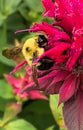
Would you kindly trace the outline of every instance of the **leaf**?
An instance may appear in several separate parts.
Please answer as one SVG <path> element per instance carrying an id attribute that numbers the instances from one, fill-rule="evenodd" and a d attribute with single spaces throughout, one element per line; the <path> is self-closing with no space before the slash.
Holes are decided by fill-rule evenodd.
<path id="1" fill-rule="evenodd" d="M 18 30 L 26 28 L 26 23 L 25 25 L 24 20 L 22 16 L 17 12 L 8 17 L 7 24 L 8 30 L 12 31 L 13 34 L 12 34 L 15 39 L 16 34 L 15 36 L 14 32 L 17 30 Z M 20 32 L 21 38 L 22 36 Z M 11 33 L 10 36 L 11 38 Z M 14 20 L 15 20 L 15 21 L 14 22 Z M 13 25 L 13 26 L 12 27 L 12 25 Z M 9 32 L 8 31 L 8 33 L 9 33 Z"/>
<path id="2" fill-rule="evenodd" d="M 17 119 L 19 120 L 12 121 L 6 125 L 6 130 L 37 130 L 33 125 L 26 121 L 22 119 Z"/>
<path id="3" fill-rule="evenodd" d="M 11 0 L 9 3 L 9 0 L 0 0 L 0 6 L 1 14 L 4 15 L 2 16 L 6 18 L 7 16 L 13 13 L 17 10 L 19 3 L 20 5 L 21 0 L 16 0 L 18 1 Z"/>
<path id="4" fill-rule="evenodd" d="M 65 103 L 63 109 L 63 113 L 66 125 L 67 125 L 68 129 L 69 130 L 83 130 L 83 91 L 81 90 L 79 90 L 77 94 L 73 96 L 70 100 Z"/>
<path id="5" fill-rule="evenodd" d="M 55 127 L 55 126 L 51 126 L 45 129 L 46 130 L 56 130 L 54 129 Z"/>
<path id="6" fill-rule="evenodd" d="M 0 16 L 0 25 L 1 27 L 4 21 L 2 17 L 1 18 L 1 13 Z"/>
<path id="7" fill-rule="evenodd" d="M 68 130 L 65 128 L 61 128 L 58 130 Z"/>
<path id="8" fill-rule="evenodd" d="M 3 21 L 8 17 L 2 12 L 4 11 L 1 12 L 0 10 L 0 26 L 3 26 L 1 25 L 5 22 Z"/>
<path id="9" fill-rule="evenodd" d="M 25 7 L 27 7 L 26 3 L 22 3 L 18 9 L 21 14 L 27 21 L 31 19 L 28 18 L 29 9 Z"/>
<path id="10" fill-rule="evenodd" d="M 27 3 L 26 5 L 25 3 L 21 5 L 18 9 L 21 14 L 24 18 L 25 19 L 28 21 L 29 27 L 31 23 L 36 22 L 39 20 L 41 20 L 41 18 L 42 18 L 40 14 L 34 10 L 29 10 L 27 7 Z"/>
<path id="11" fill-rule="evenodd" d="M 22 112 L 19 114 L 20 117 L 25 119 L 30 122 L 35 126 L 36 126 L 38 130 L 44 130 L 49 127 L 53 125 L 55 125 L 56 129 L 57 130 L 58 130 L 57 125 L 54 120 L 49 107 L 49 102 L 44 100 L 36 100 L 34 101 L 26 102 L 24 103 Z"/>
<path id="12" fill-rule="evenodd" d="M 27 28 L 29 28 L 29 27 L 31 23 L 26 21 L 25 20 L 19 12 L 17 12 L 13 14 L 8 17 L 7 22 L 7 27 L 8 31 L 7 29 L 8 34 L 7 32 L 8 39 L 8 43 L 11 44 L 15 45 L 14 44 L 14 40 L 17 39 L 21 41 L 22 38 L 26 35 L 28 35 L 28 32 L 24 32 L 15 34 L 15 31 L 20 30 Z M 7 45 L 4 47 L 8 47 L 8 45 Z"/>
<path id="13" fill-rule="evenodd" d="M 2 50 L 9 45 L 6 43 L 7 38 L 6 40 L 6 36 L 4 32 L 4 28 L 2 29 L 0 29 L 0 62 L 4 63 L 5 64 L 11 66 L 15 66 L 15 62 L 12 60 L 10 60 L 6 58 L 2 55 Z"/>
<path id="14" fill-rule="evenodd" d="M 55 120 L 60 127 L 65 128 L 64 121 L 62 113 L 62 106 L 61 104 L 58 108 L 58 105 L 59 95 L 50 95 L 50 107 Z"/>
<path id="15" fill-rule="evenodd" d="M 0 121 L 2 119 L 3 113 L 0 109 Z"/>
<path id="16" fill-rule="evenodd" d="M 0 97 L 7 99 L 13 98 L 12 90 L 12 86 L 11 88 L 8 83 L 3 79 L 0 79 Z"/>
<path id="17" fill-rule="evenodd" d="M 42 12 L 43 11 L 41 3 L 41 0 L 25 0 L 25 1 L 27 5 L 30 9 L 38 12 Z"/>
<path id="18" fill-rule="evenodd" d="M 0 120 L 0 130 L 6 130 L 3 126 L 3 122 L 4 121 Z"/>
<path id="19" fill-rule="evenodd" d="M 7 39 L 6 35 L 6 31 L 4 25 L 5 27 L 5 22 L 2 27 L 1 29 L 0 27 L 0 53 L 2 49 L 2 48 L 6 46 L 7 45 L 6 40 L 7 40 L 6 37 Z"/>
<path id="20" fill-rule="evenodd" d="M 20 113 L 22 108 L 22 104 L 18 102 L 12 102 L 8 104 L 7 104 L 4 114 L 3 118 L 3 122 L 4 124 L 11 120 L 12 119 L 19 113 Z"/>
<path id="21" fill-rule="evenodd" d="M 5 128 L 1 127 L 0 126 L 0 130 L 7 130 Z"/>
<path id="22" fill-rule="evenodd" d="M 3 77 L 3 74 L 8 74 L 12 69 L 13 71 L 13 67 L 6 65 L 1 62 L 0 63 L 0 77 Z"/>
<path id="23" fill-rule="evenodd" d="M 12 100 L 8 99 L 5 99 L 0 96 L 0 111 L 3 112 L 4 112 L 6 105 Z M 0 117 L 1 119 L 1 114 Z"/>

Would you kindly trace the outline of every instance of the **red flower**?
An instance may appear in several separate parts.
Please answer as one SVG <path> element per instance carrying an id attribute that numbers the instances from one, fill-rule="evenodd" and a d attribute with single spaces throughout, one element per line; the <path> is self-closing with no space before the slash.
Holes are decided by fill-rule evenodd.
<path id="1" fill-rule="evenodd" d="M 43 70 L 43 71 L 38 70 L 38 80 L 39 86 L 37 86 L 33 81 L 31 84 L 27 84 L 23 90 L 20 93 L 33 90 L 42 90 L 50 94 L 52 94 L 59 93 L 60 97 L 59 104 L 63 102 L 64 104 L 63 111 L 64 109 L 64 118 L 69 130 L 83 130 L 83 114 L 82 116 L 83 110 L 83 0 L 55 0 L 53 3 L 52 0 L 42 0 L 43 5 L 45 9 L 45 11 L 43 15 L 46 16 L 53 17 L 55 21 L 52 25 L 49 24 L 45 22 L 39 23 L 41 24 L 36 23 L 34 26 L 29 29 L 29 31 L 36 32 L 41 32 L 47 35 L 48 43 L 48 49 L 44 51 L 46 52 L 40 56 L 35 62 L 37 62 L 45 57 L 48 57 L 55 62 L 51 68 L 47 70 Z"/>
<path id="2" fill-rule="evenodd" d="M 33 90 L 29 92 L 23 92 L 21 95 L 20 91 L 28 84 L 29 84 L 30 81 L 31 83 L 29 75 L 27 74 L 26 73 L 24 77 L 20 77 L 16 78 L 10 75 L 5 75 L 5 77 L 6 79 L 13 88 L 13 90 L 14 94 L 18 96 L 19 98 L 23 99 L 27 98 L 34 99 L 46 99 L 46 96 L 45 96 L 40 92 L 36 90 Z"/>

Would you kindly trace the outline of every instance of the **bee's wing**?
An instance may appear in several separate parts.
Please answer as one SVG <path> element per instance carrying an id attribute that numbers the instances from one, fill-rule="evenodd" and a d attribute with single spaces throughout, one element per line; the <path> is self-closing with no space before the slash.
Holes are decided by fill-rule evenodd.
<path id="1" fill-rule="evenodd" d="M 8 48 L 7 48 L 2 51 L 2 55 L 9 59 L 12 59 L 17 55 L 21 53 L 22 53 L 22 46 L 16 46 L 18 47 Z"/>

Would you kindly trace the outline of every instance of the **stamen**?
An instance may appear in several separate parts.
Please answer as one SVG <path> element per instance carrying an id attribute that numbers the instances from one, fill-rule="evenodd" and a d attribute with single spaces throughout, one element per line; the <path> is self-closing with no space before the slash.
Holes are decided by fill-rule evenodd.
<path id="1" fill-rule="evenodd" d="M 28 32 L 29 30 L 30 29 L 26 29 L 22 30 L 18 30 L 14 33 L 16 34 L 22 32 Z"/>

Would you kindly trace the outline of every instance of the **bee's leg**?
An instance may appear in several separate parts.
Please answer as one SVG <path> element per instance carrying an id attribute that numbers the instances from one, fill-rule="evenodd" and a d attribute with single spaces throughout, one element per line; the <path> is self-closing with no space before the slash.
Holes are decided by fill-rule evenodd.
<path id="1" fill-rule="evenodd" d="M 36 85 L 39 87 L 38 78 L 37 73 L 37 69 L 36 65 L 32 65 L 32 69 L 33 75 L 32 74 L 33 78 L 33 79 Z"/>
<path id="2" fill-rule="evenodd" d="M 39 87 L 38 79 L 37 70 L 36 63 L 34 66 L 32 62 L 32 68 L 33 76 L 32 74 L 33 78 L 33 79 L 36 85 Z M 34 52 L 33 55 L 33 63 L 34 61 L 37 57 L 37 52 Z"/>

